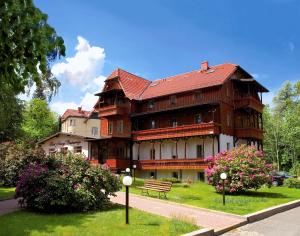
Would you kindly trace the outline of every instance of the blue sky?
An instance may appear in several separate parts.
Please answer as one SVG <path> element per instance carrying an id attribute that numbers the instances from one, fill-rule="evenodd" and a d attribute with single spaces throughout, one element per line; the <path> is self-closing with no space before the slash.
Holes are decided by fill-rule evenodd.
<path id="1" fill-rule="evenodd" d="M 297 81 L 300 76 L 300 1 L 292 0 L 261 0 L 255 1 L 225 0 L 221 1 L 205 0 L 194 0 L 176 1 L 172 0 L 148 1 L 128 1 L 64 0 L 34 0 L 35 4 L 45 13 L 49 16 L 48 21 L 65 40 L 67 63 L 64 59 L 54 70 L 57 76 L 63 82 L 59 94 L 53 99 L 51 106 L 54 110 L 61 113 L 65 108 L 81 105 L 87 109 L 92 107 L 94 102 L 92 94 L 99 90 L 104 78 L 113 70 L 118 67 L 152 80 L 181 73 L 199 68 L 201 62 L 207 60 L 212 65 L 227 62 L 235 63 L 240 65 L 272 92 L 265 96 L 266 102 L 270 102 L 272 96 L 285 80 Z"/>

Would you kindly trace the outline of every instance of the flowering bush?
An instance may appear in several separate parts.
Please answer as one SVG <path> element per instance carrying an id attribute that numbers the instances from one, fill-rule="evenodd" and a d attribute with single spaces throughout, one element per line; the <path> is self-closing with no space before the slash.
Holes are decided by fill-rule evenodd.
<path id="1" fill-rule="evenodd" d="M 214 157 L 210 157 L 205 160 L 210 161 L 210 165 L 205 171 L 208 178 L 209 184 L 215 186 L 217 192 L 222 192 L 223 190 L 222 180 L 220 178 L 220 174 L 224 172 L 227 174 L 227 178 L 225 181 L 225 191 L 229 193 L 238 193 L 246 191 L 248 189 L 259 189 L 263 185 L 270 182 L 271 179 L 269 175 L 270 171 L 273 170 L 272 165 L 267 163 L 265 159 L 262 151 L 257 151 L 255 147 L 242 145 L 244 146 L 237 147 L 230 151 L 225 152 L 225 151 L 218 154 Z"/>
<path id="2" fill-rule="evenodd" d="M 37 162 L 29 164 L 23 171 L 20 176 L 20 180 L 17 185 L 16 192 L 16 197 L 21 197 L 20 204 L 30 209 L 45 212 L 56 212 L 85 211 L 103 208 L 109 201 L 109 195 L 114 195 L 114 193 L 120 189 L 120 183 L 109 171 L 97 166 L 93 166 L 80 155 L 74 155 L 70 153 L 66 156 L 59 154 L 48 157 L 39 163 Z"/>

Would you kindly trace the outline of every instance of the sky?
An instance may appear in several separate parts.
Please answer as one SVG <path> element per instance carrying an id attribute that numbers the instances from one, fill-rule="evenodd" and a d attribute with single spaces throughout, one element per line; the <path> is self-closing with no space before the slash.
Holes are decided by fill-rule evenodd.
<path id="1" fill-rule="evenodd" d="M 62 83 L 59 93 L 55 96 L 50 105 L 53 110 L 61 114 L 68 108 L 74 108 L 81 106 L 89 111 L 93 106 L 97 98 L 94 94 L 101 90 L 105 79 L 114 69 L 121 68 L 150 80 L 154 80 L 200 68 L 200 63 L 207 60 L 210 65 L 222 64 L 226 62 L 238 64 L 251 74 L 262 84 L 269 89 L 270 93 L 263 95 L 265 103 L 270 103 L 275 93 L 286 80 L 297 81 L 300 77 L 300 1 L 294 0 L 254 0 L 250 1 L 230 0 L 177 0 L 157 0 L 145 1 L 137 0 L 103 1 L 91 0 L 87 1 L 81 0 L 34 0 L 35 5 L 48 15 L 48 23 L 56 29 L 57 34 L 63 37 L 66 47 L 66 57 L 56 62 L 52 68 L 52 72 Z"/>

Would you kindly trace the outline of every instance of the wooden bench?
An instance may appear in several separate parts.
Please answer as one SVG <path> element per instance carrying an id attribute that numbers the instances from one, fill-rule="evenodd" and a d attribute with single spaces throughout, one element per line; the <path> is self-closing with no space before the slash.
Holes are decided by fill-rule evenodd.
<path id="1" fill-rule="evenodd" d="M 172 186 L 172 184 L 171 182 L 167 182 L 154 180 L 145 180 L 144 185 L 145 186 L 141 186 L 137 187 L 137 188 L 141 189 L 142 193 L 141 191 L 142 194 L 146 193 L 148 196 L 149 194 L 148 190 L 158 192 L 159 194 L 159 199 L 161 195 L 161 193 L 163 193 L 165 198 L 167 198 L 166 193 L 170 191 Z"/>

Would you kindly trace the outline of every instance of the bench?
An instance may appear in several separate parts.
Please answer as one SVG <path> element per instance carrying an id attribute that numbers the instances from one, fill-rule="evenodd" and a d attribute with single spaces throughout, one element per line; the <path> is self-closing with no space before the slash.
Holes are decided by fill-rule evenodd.
<path id="1" fill-rule="evenodd" d="M 154 180 L 145 180 L 144 185 L 145 186 L 138 186 L 137 188 L 141 189 L 142 196 L 145 192 L 148 196 L 149 194 L 148 190 L 153 191 L 160 193 L 159 194 L 159 199 L 162 193 L 166 199 L 167 198 L 166 193 L 170 191 L 172 186 L 172 184 L 171 182 L 167 182 Z"/>

